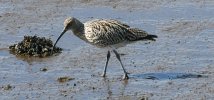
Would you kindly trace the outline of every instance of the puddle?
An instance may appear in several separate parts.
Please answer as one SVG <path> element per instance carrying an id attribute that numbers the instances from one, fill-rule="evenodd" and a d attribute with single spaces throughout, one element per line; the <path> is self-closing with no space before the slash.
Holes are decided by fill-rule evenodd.
<path id="1" fill-rule="evenodd" d="M 208 77 L 203 75 L 197 74 L 183 73 L 147 73 L 145 74 L 140 74 L 132 75 L 132 78 L 140 78 L 145 79 L 160 80 L 164 80 L 169 79 L 167 80 L 179 79 L 194 78 L 203 78 Z"/>

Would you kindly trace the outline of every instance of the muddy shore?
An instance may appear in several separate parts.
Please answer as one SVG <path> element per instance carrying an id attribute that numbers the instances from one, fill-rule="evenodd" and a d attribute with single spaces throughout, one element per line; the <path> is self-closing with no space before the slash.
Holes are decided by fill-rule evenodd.
<path id="1" fill-rule="evenodd" d="M 214 44 L 214 17 L 213 19 L 214 4 L 213 0 L 128 0 L 42 0 L 0 0 L 0 79 L 0 100 L 21 100 L 25 99 L 34 100 L 55 100 L 66 99 L 79 100 L 83 99 L 96 100 L 147 100 L 214 100 Z M 99 77 L 103 70 L 106 58 L 106 50 L 96 48 L 86 43 L 74 36 L 71 32 L 67 32 L 61 39 L 57 45 L 63 49 L 62 53 L 58 55 L 45 58 L 34 58 L 30 57 L 22 58 L 9 53 L 9 46 L 22 40 L 25 35 L 35 35 L 43 37 L 50 38 L 55 41 L 63 29 L 63 20 L 69 16 L 73 16 L 84 22 L 88 20 L 99 18 L 117 19 L 131 26 L 143 29 L 149 33 L 157 35 L 159 38 L 154 42 L 146 42 L 140 41 L 117 50 L 124 55 L 121 57 L 127 71 L 130 73 L 130 78 L 127 82 L 122 80 L 123 71 L 114 55 L 110 60 L 106 78 Z M 58 80 L 63 77 L 63 82 Z"/>

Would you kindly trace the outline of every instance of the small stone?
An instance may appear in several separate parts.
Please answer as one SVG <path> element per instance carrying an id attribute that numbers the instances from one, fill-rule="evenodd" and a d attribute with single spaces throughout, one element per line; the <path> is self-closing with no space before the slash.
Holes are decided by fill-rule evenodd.
<path id="1" fill-rule="evenodd" d="M 41 68 L 40 71 L 46 72 L 47 70 L 47 68 Z"/>
<path id="2" fill-rule="evenodd" d="M 76 86 L 76 83 L 74 83 L 74 86 Z"/>
<path id="3" fill-rule="evenodd" d="M 58 82 L 62 83 L 67 82 L 71 80 L 74 80 L 74 78 L 69 78 L 71 77 L 63 76 L 65 77 L 60 77 L 56 80 L 58 80 Z"/>
<path id="4" fill-rule="evenodd" d="M 9 84 L 5 86 L 2 88 L 5 90 L 12 90 L 12 86 Z"/>

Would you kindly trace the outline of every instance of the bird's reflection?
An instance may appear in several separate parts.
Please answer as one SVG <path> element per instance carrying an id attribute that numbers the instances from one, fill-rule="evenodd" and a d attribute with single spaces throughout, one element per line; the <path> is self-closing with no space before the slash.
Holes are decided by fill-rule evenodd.
<path id="1" fill-rule="evenodd" d="M 106 95 L 107 99 L 111 100 L 111 99 L 116 98 L 112 96 L 116 95 L 121 96 L 127 95 L 125 93 L 127 85 L 128 85 L 128 81 L 130 80 L 122 80 L 116 81 L 112 80 L 114 81 L 107 79 L 109 78 L 103 78 L 103 82 L 107 92 L 106 91 L 107 94 Z M 113 93 L 113 91 L 115 92 L 117 93 Z"/>

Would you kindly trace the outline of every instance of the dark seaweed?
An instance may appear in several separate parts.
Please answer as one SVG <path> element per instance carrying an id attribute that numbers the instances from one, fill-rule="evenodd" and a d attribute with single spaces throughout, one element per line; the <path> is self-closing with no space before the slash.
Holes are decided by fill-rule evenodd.
<path id="1" fill-rule="evenodd" d="M 14 44 L 10 46 L 9 47 L 11 53 L 17 55 L 30 56 L 41 57 L 45 57 L 53 55 L 55 53 L 59 53 L 63 50 L 61 49 L 63 48 L 55 47 L 52 54 L 53 44 L 53 42 L 49 39 L 44 38 L 46 37 L 30 36 L 24 36 L 24 39 L 20 42 L 18 44 Z"/>

